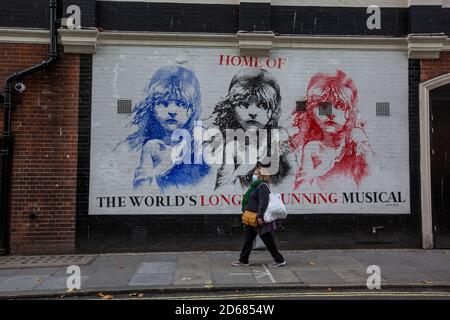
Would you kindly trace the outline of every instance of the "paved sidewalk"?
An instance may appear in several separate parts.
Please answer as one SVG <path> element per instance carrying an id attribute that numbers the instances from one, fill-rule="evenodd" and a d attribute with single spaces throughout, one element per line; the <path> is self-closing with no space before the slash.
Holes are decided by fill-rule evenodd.
<path id="1" fill-rule="evenodd" d="M 297 287 L 302 289 L 313 288 L 366 288 L 368 266 L 377 265 L 381 268 L 382 288 L 405 287 L 450 287 L 450 253 L 443 250 L 315 250 L 313 251 L 287 251 L 283 253 L 289 265 L 279 268 L 269 268 L 265 265 L 272 262 L 268 251 L 253 251 L 251 259 L 251 267 L 231 267 L 230 262 L 236 259 L 238 252 L 192 252 L 170 253 L 135 253 L 65 256 L 17 257 L 0 257 L 0 297 L 55 295 L 67 295 L 67 265 L 80 263 L 82 288 L 75 293 L 118 292 L 131 292 L 205 290 Z"/>

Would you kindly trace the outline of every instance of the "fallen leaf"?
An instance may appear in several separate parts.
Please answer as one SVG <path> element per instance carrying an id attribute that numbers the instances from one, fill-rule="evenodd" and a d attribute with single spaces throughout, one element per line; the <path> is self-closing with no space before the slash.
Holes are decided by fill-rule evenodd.
<path id="1" fill-rule="evenodd" d="M 105 296 L 104 295 L 102 292 L 98 292 L 100 293 L 97 293 L 97 296 L 101 298 Z"/>
<path id="2" fill-rule="evenodd" d="M 430 281 L 424 281 L 426 280 L 422 281 L 424 284 L 431 284 L 434 282 Z"/>
<path id="3" fill-rule="evenodd" d="M 113 299 L 113 296 L 112 295 L 105 295 L 101 298 L 105 300 L 109 300 Z"/>
<path id="4" fill-rule="evenodd" d="M 39 283 L 43 281 L 44 280 L 40 277 L 38 278 L 37 279 L 36 277 L 35 282 L 38 282 Z"/>
<path id="5" fill-rule="evenodd" d="M 310 265 L 315 265 L 317 264 L 313 262 L 309 262 Z"/>

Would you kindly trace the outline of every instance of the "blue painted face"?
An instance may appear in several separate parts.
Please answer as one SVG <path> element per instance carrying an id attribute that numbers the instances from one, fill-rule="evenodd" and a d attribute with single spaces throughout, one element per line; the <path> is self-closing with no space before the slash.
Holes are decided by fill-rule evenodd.
<path id="1" fill-rule="evenodd" d="M 182 128 L 187 122 L 189 120 L 192 113 L 192 109 L 185 106 L 181 103 L 178 103 L 174 101 L 170 101 L 168 102 L 160 102 L 154 106 L 155 115 L 159 122 L 161 126 L 165 129 L 169 131 L 173 131 L 177 129 Z"/>

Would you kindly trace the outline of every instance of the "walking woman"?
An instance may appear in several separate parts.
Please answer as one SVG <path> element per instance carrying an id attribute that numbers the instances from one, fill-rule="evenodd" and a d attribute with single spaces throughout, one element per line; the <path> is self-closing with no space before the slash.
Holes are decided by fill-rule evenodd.
<path id="1" fill-rule="evenodd" d="M 250 187 L 244 196 L 242 204 L 242 211 L 248 211 L 257 213 L 258 223 L 257 227 L 246 225 L 246 232 L 244 245 L 241 251 L 239 260 L 232 263 L 233 267 L 250 266 L 249 259 L 254 240 L 258 234 L 262 240 L 274 259 L 274 261 L 267 266 L 272 267 L 280 267 L 286 265 L 286 262 L 281 254 L 278 250 L 272 234 L 277 228 L 277 222 L 265 223 L 263 219 L 264 213 L 268 207 L 270 191 L 269 186 L 270 177 L 265 169 L 261 167 L 257 167 L 254 172 L 252 179 L 253 181 Z"/>

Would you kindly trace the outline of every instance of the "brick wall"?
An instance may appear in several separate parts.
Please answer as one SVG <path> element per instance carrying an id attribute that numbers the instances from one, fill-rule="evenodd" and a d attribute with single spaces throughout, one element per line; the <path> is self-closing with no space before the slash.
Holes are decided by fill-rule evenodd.
<path id="1" fill-rule="evenodd" d="M 10 242 L 10 250 L 12 254 L 47 253 L 69 253 L 74 251 L 77 162 L 79 55 L 63 54 L 56 63 L 48 69 L 33 75 L 23 81 L 27 88 L 23 94 L 14 94 L 15 107 L 12 117 L 12 125 L 14 144 L 10 190 L 10 214 L 9 218 Z M 48 45 L 14 44 L 0 44 L 0 82 L 3 84 L 6 77 L 10 74 L 38 63 L 48 57 Z M 37 216 L 33 219 L 29 216 L 33 213 Z M 0 118 L 3 127 L 3 114 Z"/>
<path id="2" fill-rule="evenodd" d="M 450 73 L 450 52 L 442 52 L 439 60 L 421 60 L 421 81 L 423 82 L 437 77 L 445 74 Z"/>

